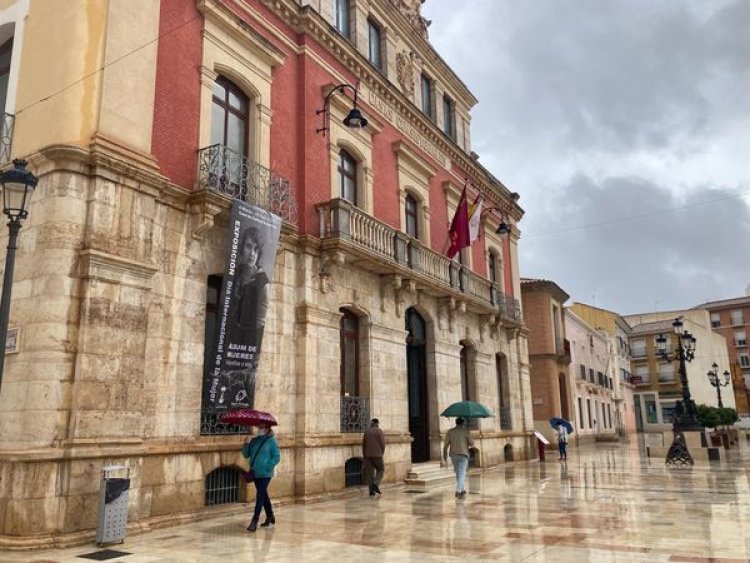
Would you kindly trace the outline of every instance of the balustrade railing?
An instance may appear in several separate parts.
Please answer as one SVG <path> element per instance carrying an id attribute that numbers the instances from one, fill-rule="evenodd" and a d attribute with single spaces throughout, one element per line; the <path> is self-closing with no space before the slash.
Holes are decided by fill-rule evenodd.
<path id="1" fill-rule="evenodd" d="M 450 285 L 451 281 L 450 272 L 450 268 L 451 260 L 434 252 L 427 248 L 425 248 L 420 245 L 418 251 L 419 259 L 418 270 L 436 280 Z"/>
<path id="2" fill-rule="evenodd" d="M 472 296 L 494 306 L 501 317 L 517 322 L 521 322 L 521 312 L 518 300 L 501 292 L 495 284 L 465 267 L 430 249 L 425 247 L 418 241 L 368 215 L 346 200 L 335 199 L 317 206 L 319 218 L 319 232 L 321 238 L 339 238 L 350 241 L 374 253 L 387 261 L 396 263 L 420 273 L 435 281 Z"/>
<path id="3" fill-rule="evenodd" d="M 4 164 L 10 162 L 11 158 L 12 141 L 13 137 L 15 116 L 12 114 L 4 113 L 2 116 L 2 123 L 0 123 L 0 164 Z"/>
<path id="4" fill-rule="evenodd" d="M 341 396 L 340 409 L 340 431 L 343 433 L 349 433 L 364 432 L 367 428 L 369 417 L 369 407 L 367 399 L 363 397 L 349 396 Z"/>
<path id="5" fill-rule="evenodd" d="M 222 145 L 216 144 L 199 150 L 199 185 L 203 188 L 225 194 L 265 209 L 279 216 L 284 220 L 293 224 L 297 224 L 298 207 L 290 182 L 275 172 Z"/>

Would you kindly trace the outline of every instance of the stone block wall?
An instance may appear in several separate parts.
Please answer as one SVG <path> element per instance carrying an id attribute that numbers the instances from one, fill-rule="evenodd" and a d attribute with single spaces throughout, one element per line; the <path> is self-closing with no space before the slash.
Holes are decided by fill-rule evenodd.
<path id="1" fill-rule="evenodd" d="M 15 547 L 91 538 L 96 522 L 101 468 L 108 463 L 123 463 L 131 469 L 130 522 L 134 526 L 204 515 L 205 476 L 219 466 L 247 466 L 239 454 L 242 436 L 201 436 L 199 432 L 203 378 L 204 331 L 207 278 L 224 270 L 228 201 L 213 210 L 168 184 L 144 162 L 125 163 L 125 157 L 94 146 L 90 152 L 58 147 L 39 155 L 34 163 L 40 182 L 19 251 L 11 324 L 22 327 L 20 352 L 8 357 L 0 402 L 0 545 Z M 301 237 L 287 224 L 278 251 L 257 385 L 256 406 L 275 414 L 283 457 L 271 489 L 275 499 L 306 499 L 343 492 L 345 461 L 361 455 L 361 433 L 340 433 L 339 320 L 344 307 L 361 317 L 361 388 L 387 435 L 386 482 L 402 481 L 411 465 L 406 368 L 405 310 L 416 307 L 428 325 L 427 363 L 431 453 L 436 460 L 451 422 L 438 414 L 461 397 L 458 352 L 463 341 L 475 350 L 475 397 L 497 411 L 499 404 L 495 354 L 507 357 L 514 431 L 500 431 L 499 418 L 482 420 L 477 436 L 483 466 L 503 463 L 505 444 L 513 445 L 514 460 L 526 456 L 529 382 L 523 333 L 488 323 L 461 307 L 342 259 L 333 260 L 317 241 Z M 243 490 L 244 499 L 252 498 L 252 490 Z"/>

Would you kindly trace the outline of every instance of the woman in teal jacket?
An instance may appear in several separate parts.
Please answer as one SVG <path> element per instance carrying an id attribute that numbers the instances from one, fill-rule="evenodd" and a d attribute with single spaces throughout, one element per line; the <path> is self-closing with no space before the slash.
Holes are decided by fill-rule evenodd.
<path id="1" fill-rule="evenodd" d="M 267 527 L 275 524 L 275 518 L 271 501 L 267 490 L 270 482 L 274 475 L 274 469 L 280 460 L 280 450 L 275 436 L 269 425 L 259 427 L 259 434 L 243 445 L 242 456 L 248 459 L 255 476 L 254 483 L 256 490 L 256 502 L 253 517 L 247 529 L 251 532 L 255 532 L 257 528 L 261 510 L 265 509 L 266 519 L 260 526 Z"/>

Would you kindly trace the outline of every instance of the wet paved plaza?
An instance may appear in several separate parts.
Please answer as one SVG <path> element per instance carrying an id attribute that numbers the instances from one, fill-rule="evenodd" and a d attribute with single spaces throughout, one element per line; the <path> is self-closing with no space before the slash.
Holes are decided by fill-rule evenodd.
<path id="1" fill-rule="evenodd" d="M 454 560 L 549 561 L 685 561 L 750 561 L 750 440 L 730 452 L 728 461 L 699 464 L 690 469 L 665 468 L 663 460 L 644 458 L 635 439 L 631 444 L 590 446 L 571 450 L 567 464 L 549 458 L 545 463 L 514 463 L 470 477 L 470 493 L 465 500 L 456 500 L 450 484 L 424 493 L 408 493 L 399 488 L 385 488 L 383 497 L 371 500 L 363 489 L 362 496 L 304 505 L 287 505 L 277 508 L 277 527 L 246 533 L 247 511 L 128 537 L 124 545 L 111 547 L 131 554 L 111 561 L 124 562 L 281 561 L 407 561 Z M 63 550 L 0 553 L 0 562 L 84 562 L 80 555 L 98 551 L 92 545 Z"/>

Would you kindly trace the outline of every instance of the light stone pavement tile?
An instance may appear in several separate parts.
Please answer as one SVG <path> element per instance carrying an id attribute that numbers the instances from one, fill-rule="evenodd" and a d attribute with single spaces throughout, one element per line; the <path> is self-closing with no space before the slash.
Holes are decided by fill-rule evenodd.
<path id="1" fill-rule="evenodd" d="M 127 537 L 125 544 L 110 547 L 132 554 L 112 562 L 151 563 L 234 561 L 304 562 L 311 561 L 472 561 L 577 562 L 750 561 L 750 544 L 750 490 L 750 441 L 728 452 L 727 462 L 698 463 L 692 468 L 666 468 L 663 460 L 643 457 L 643 443 L 636 440 L 620 445 L 594 445 L 572 449 L 568 462 L 518 462 L 469 476 L 469 496 L 463 501 L 455 500 L 451 484 L 417 495 L 391 485 L 377 500 L 368 498 L 364 489 L 361 495 L 311 504 L 283 505 L 277 509 L 277 527 L 251 534 L 244 531 L 249 518 L 249 507 L 238 507 L 237 513 Z M 80 555 L 98 550 L 92 545 L 69 549 L 0 553 L 0 563 L 81 563 Z"/>

